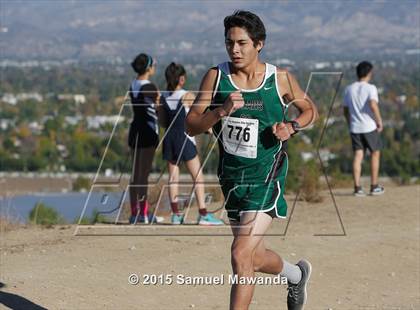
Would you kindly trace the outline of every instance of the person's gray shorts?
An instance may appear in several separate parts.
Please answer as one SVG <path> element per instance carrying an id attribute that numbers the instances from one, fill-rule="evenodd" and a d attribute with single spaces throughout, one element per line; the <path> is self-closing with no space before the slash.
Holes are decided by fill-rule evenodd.
<path id="1" fill-rule="evenodd" d="M 374 130 L 374 131 L 366 133 L 351 133 L 351 136 L 353 151 L 358 150 L 364 150 L 369 149 L 370 152 L 376 151 L 382 149 L 382 141 L 380 137 L 380 135 L 377 130 Z"/>

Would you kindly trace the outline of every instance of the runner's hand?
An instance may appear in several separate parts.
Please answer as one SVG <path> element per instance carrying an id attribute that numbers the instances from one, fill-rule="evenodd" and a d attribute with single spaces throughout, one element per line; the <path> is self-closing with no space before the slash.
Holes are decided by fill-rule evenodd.
<path id="1" fill-rule="evenodd" d="M 282 141 L 286 141 L 287 140 L 291 137 L 291 133 L 287 124 L 283 122 L 279 122 L 281 123 L 275 123 L 272 127 L 272 132 L 277 139 Z"/>
<path id="2" fill-rule="evenodd" d="M 236 91 L 231 93 L 230 93 L 228 97 L 226 99 L 222 107 L 223 107 L 228 116 L 245 105 L 244 100 L 240 91 Z"/>
<path id="3" fill-rule="evenodd" d="M 383 125 L 382 121 L 378 122 L 377 123 L 377 130 L 379 133 L 383 131 Z"/>

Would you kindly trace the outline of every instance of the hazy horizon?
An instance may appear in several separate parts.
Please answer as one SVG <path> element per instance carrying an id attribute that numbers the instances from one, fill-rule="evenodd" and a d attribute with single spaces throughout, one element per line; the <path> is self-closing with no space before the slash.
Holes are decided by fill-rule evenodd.
<path id="1" fill-rule="evenodd" d="M 267 55 L 272 55 L 326 58 L 374 55 L 404 55 L 410 50 L 418 53 L 420 46 L 420 1 L 405 1 L 396 2 L 386 1 L 343 1 L 339 2 L 323 1 L 276 2 L 272 1 L 236 1 L 232 2 L 216 1 L 101 1 L 39 1 L 35 2 L 15 1 L 4 1 L 0 3 L 1 55 L 3 59 L 56 59 L 101 60 L 109 58 L 130 58 L 140 50 L 158 56 L 174 55 L 199 58 L 224 56 L 223 18 L 238 9 L 250 10 L 258 14 L 265 23 L 267 31 L 267 39 L 264 51 Z"/>

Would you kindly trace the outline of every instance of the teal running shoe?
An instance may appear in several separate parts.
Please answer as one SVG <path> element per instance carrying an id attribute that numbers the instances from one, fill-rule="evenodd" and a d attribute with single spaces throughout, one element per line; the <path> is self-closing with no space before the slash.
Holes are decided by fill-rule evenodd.
<path id="1" fill-rule="evenodd" d="M 210 226 L 217 225 L 223 225 L 224 223 L 223 221 L 214 217 L 212 213 L 207 213 L 205 216 L 199 215 L 198 220 L 198 225 L 206 225 Z"/>
<path id="2" fill-rule="evenodd" d="M 183 223 L 184 219 L 184 215 L 182 214 L 172 214 L 171 219 L 172 226 L 173 225 L 179 225 Z"/>

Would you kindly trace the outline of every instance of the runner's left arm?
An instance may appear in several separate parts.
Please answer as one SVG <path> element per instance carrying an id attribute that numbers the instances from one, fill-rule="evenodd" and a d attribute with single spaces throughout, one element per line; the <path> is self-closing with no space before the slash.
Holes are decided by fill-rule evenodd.
<path id="1" fill-rule="evenodd" d="M 299 124 L 300 129 L 305 129 L 314 123 L 319 117 L 317 108 L 312 100 L 301 88 L 295 77 L 290 73 L 284 70 L 278 70 L 278 86 L 280 90 L 282 90 L 283 99 L 289 104 L 293 104 L 300 112 L 299 116 L 293 120 Z M 295 131 L 291 123 L 281 123 L 273 125 L 273 133 L 282 141 L 286 140 L 295 133 Z M 288 132 L 285 133 L 286 128 Z"/>

